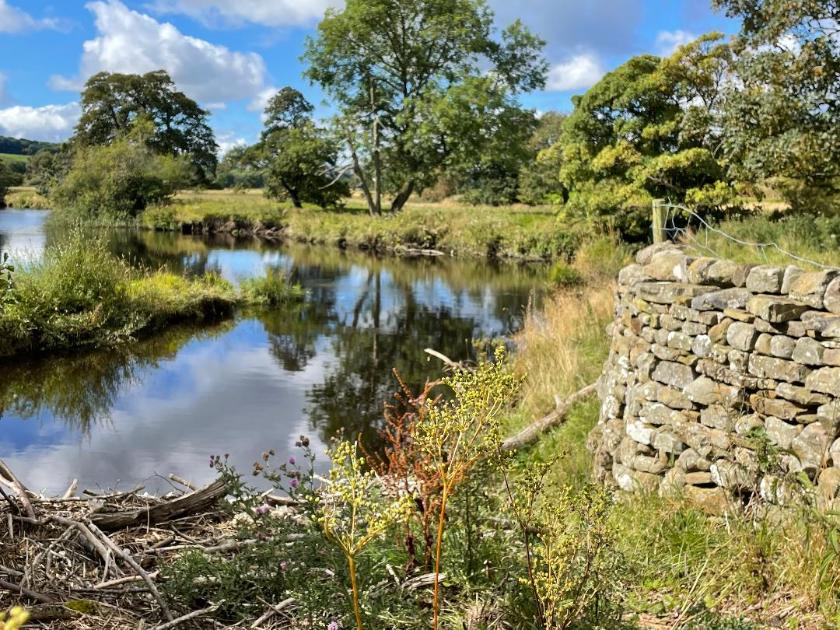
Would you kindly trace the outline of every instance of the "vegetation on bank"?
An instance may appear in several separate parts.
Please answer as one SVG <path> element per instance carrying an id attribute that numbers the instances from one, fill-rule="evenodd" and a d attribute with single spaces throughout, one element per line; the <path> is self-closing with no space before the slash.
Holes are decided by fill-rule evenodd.
<path id="1" fill-rule="evenodd" d="M 49 198 L 39 193 L 32 187 L 10 187 L 5 196 L 6 203 L 9 208 L 22 209 L 33 209 L 44 210 L 52 208 L 52 203 Z"/>
<path id="2" fill-rule="evenodd" d="M 83 347 L 99 347 L 115 345 L 162 328 L 176 321 L 207 321 L 230 316 L 236 307 L 242 305 L 275 305 L 302 298 L 302 292 L 281 278 L 254 281 L 239 292 L 229 283 L 214 275 L 189 278 L 163 271 L 141 272 L 132 269 L 123 261 L 110 254 L 102 241 L 74 231 L 65 241 L 48 248 L 41 259 L 16 267 L 6 257 L 0 269 L 0 357 Z"/>

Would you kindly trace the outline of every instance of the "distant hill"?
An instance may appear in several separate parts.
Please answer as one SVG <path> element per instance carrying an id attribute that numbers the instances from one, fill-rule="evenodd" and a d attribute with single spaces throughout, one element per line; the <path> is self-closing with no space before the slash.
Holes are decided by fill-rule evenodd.
<path id="1" fill-rule="evenodd" d="M 22 155 L 27 156 L 33 155 L 43 149 L 57 149 L 59 144 L 31 140 L 0 136 L 0 154 Z"/>

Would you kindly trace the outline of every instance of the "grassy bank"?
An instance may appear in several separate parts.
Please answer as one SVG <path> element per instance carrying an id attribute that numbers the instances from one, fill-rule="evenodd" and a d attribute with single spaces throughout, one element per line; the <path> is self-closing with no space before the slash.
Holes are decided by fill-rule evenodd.
<path id="1" fill-rule="evenodd" d="M 451 255 L 527 259 L 546 259 L 571 256 L 583 231 L 557 224 L 554 210 L 549 207 L 501 207 L 411 203 L 399 214 L 371 217 L 358 200 L 348 200 L 345 208 L 328 210 L 312 207 L 297 209 L 266 200 L 259 191 L 209 191 L 202 193 L 182 193 L 170 205 L 148 209 L 140 219 L 142 226 L 153 229 L 189 232 L 227 232 L 270 234 L 303 243 L 322 244 L 392 253 L 421 249 L 439 250 Z"/>
<path id="2" fill-rule="evenodd" d="M 24 209 L 47 209 L 51 208 L 50 200 L 46 196 L 39 194 L 33 187 L 11 187 L 4 198 L 9 208 Z"/>
<path id="3" fill-rule="evenodd" d="M 273 305 L 302 298 L 300 289 L 288 285 L 284 278 L 269 276 L 244 283 L 239 292 L 229 283 L 213 275 L 189 279 L 166 272 L 138 272 L 110 254 L 102 242 L 76 232 L 61 243 L 48 248 L 41 259 L 17 268 L 4 267 L 0 276 L 0 357 L 86 347 L 104 347 L 116 345 L 163 328 L 173 323 L 209 321 L 231 316 L 238 305 Z"/>

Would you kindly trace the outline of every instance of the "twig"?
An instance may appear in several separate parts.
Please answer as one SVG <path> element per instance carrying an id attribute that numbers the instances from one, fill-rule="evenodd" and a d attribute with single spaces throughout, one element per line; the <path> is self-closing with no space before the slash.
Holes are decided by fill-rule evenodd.
<path id="1" fill-rule="evenodd" d="M 0 477 L 2 477 L 9 481 L 16 491 L 19 499 L 23 505 L 26 512 L 31 518 L 38 518 L 28 497 L 29 491 L 20 481 L 6 464 L 0 459 Z"/>
<path id="2" fill-rule="evenodd" d="M 174 619 L 171 619 L 166 623 L 158 625 L 152 628 L 152 630 L 168 630 L 176 627 L 182 623 L 214 612 L 219 608 L 221 601 L 220 603 L 201 610 L 195 611 Z"/>
<path id="3" fill-rule="evenodd" d="M 63 500 L 67 500 L 75 496 L 76 492 L 78 488 L 78 479 L 73 479 L 70 485 L 61 498 Z"/>
<path id="4" fill-rule="evenodd" d="M 269 610 L 256 620 L 250 627 L 253 630 L 255 630 L 259 628 L 261 624 L 268 620 L 274 614 L 282 612 L 284 608 L 286 608 L 293 604 L 296 600 L 290 597 L 275 605 L 269 604 Z"/>
<path id="5" fill-rule="evenodd" d="M 174 474 L 167 475 L 170 480 L 175 482 L 187 488 L 192 491 L 196 491 L 196 486 L 190 482 L 179 476 Z"/>
<path id="6" fill-rule="evenodd" d="M 572 407 L 595 392 L 597 384 L 593 383 L 576 392 L 563 401 L 551 412 L 542 418 L 529 425 L 517 434 L 506 439 L 502 445 L 502 451 L 509 451 L 521 448 L 535 441 L 544 433 L 555 426 L 563 422 L 566 416 Z"/>
<path id="7" fill-rule="evenodd" d="M 460 363 L 454 361 L 445 355 L 435 350 L 430 348 L 425 348 L 424 352 L 440 360 L 450 367 L 454 369 L 462 369 L 463 365 Z"/>
<path id="8" fill-rule="evenodd" d="M 41 602 L 50 604 L 56 602 L 56 599 L 45 594 L 30 590 L 20 585 L 0 579 L 0 587 L 4 588 L 11 591 L 17 592 L 27 597 Z"/>
<path id="9" fill-rule="evenodd" d="M 158 602 L 167 620 L 173 622 L 173 618 L 164 598 L 161 595 L 149 574 L 136 562 L 132 556 L 123 549 L 117 545 L 96 526 L 91 522 L 85 523 L 89 529 L 102 540 L 104 544 L 127 563 L 141 577 L 148 587 L 150 592 Z"/>

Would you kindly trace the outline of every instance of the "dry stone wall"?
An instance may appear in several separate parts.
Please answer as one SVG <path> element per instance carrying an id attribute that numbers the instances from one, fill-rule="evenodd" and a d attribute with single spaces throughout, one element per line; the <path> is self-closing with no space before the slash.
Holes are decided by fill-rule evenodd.
<path id="1" fill-rule="evenodd" d="M 808 497 L 823 505 L 832 505 L 840 490 L 840 270 L 808 272 L 794 266 L 748 265 L 712 258 L 693 258 L 672 244 L 652 246 L 638 253 L 636 262 L 619 273 L 615 320 L 609 326 L 611 349 L 599 386 L 601 409 L 599 422 L 589 438 L 598 478 L 626 490 L 681 494 L 716 513 L 757 497 L 777 505 Z"/>

